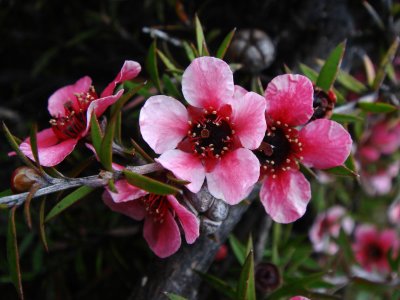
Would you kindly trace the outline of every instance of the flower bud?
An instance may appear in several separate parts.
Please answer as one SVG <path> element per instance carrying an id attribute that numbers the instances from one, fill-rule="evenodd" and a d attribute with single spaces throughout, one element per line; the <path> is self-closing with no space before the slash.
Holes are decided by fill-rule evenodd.
<path id="1" fill-rule="evenodd" d="M 228 252 L 228 247 L 224 244 L 222 244 L 219 248 L 214 258 L 214 261 L 220 261 L 224 260 L 227 256 Z"/>
<path id="2" fill-rule="evenodd" d="M 259 292 L 264 293 L 270 292 L 278 288 L 281 282 L 281 279 L 279 270 L 276 265 L 275 265 L 271 263 L 260 263 L 256 266 L 255 271 L 255 282 L 256 288 Z"/>
<path id="3" fill-rule="evenodd" d="M 327 93 L 320 88 L 315 86 L 314 85 L 313 103 L 314 113 L 311 119 L 312 120 L 324 118 L 330 118 L 333 112 L 333 109 L 335 105 L 336 101 L 336 97 L 335 93 L 331 90 Z"/>
<path id="4" fill-rule="evenodd" d="M 15 193 L 20 193 L 29 191 L 33 185 L 39 181 L 40 181 L 40 176 L 37 171 L 31 168 L 24 166 L 17 168 L 13 173 L 11 177 L 11 190 Z"/>

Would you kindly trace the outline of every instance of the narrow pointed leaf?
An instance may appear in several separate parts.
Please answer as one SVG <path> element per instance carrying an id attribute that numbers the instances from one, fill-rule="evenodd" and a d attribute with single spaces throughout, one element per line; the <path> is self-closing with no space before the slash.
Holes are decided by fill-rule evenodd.
<path id="1" fill-rule="evenodd" d="M 375 23 L 381 30 L 385 30 L 385 26 L 384 23 L 379 15 L 379 14 L 367 1 L 363 1 L 362 3 L 372 18 L 372 19 Z"/>
<path id="2" fill-rule="evenodd" d="M 182 94 L 181 93 L 176 86 L 172 81 L 168 75 L 164 74 L 162 78 L 163 80 L 164 86 L 166 90 L 167 94 L 175 98 L 179 99 L 183 98 Z"/>
<path id="3" fill-rule="evenodd" d="M 159 50 L 157 50 L 157 53 L 160 58 L 169 71 L 182 74 L 183 72 L 184 71 L 180 69 L 175 66 L 170 59 Z"/>
<path id="4" fill-rule="evenodd" d="M 24 203 L 24 213 L 26 222 L 30 230 L 31 228 L 32 230 L 32 225 L 30 207 L 31 201 L 33 198 L 33 197 L 37 191 L 40 187 L 40 185 L 36 184 L 32 186 Z"/>
<path id="5" fill-rule="evenodd" d="M 201 278 L 216 290 L 231 299 L 235 299 L 236 298 L 236 294 L 234 289 L 227 283 L 221 279 L 217 277 L 210 274 L 199 272 L 197 270 L 197 274 L 199 274 Z"/>
<path id="6" fill-rule="evenodd" d="M 165 292 L 164 291 L 165 296 L 170 300 L 189 300 L 186 298 L 173 293 Z"/>
<path id="7" fill-rule="evenodd" d="M 31 128 L 30 135 L 30 143 L 33 156 L 36 163 L 41 173 L 43 173 L 44 172 L 40 164 L 39 156 L 38 154 L 37 135 L 37 125 L 35 124 L 33 124 Z"/>
<path id="8" fill-rule="evenodd" d="M 315 82 L 317 80 L 318 76 L 318 72 L 307 66 L 307 65 L 301 63 L 300 62 L 299 67 L 303 74 L 307 77 L 312 81 Z"/>
<path id="9" fill-rule="evenodd" d="M 342 42 L 333 50 L 325 62 L 320 72 L 316 81 L 316 85 L 321 88 L 325 91 L 329 91 L 333 84 L 337 75 L 342 59 L 344 52 L 346 43 Z"/>
<path id="10" fill-rule="evenodd" d="M 15 221 L 15 216 L 16 206 L 10 209 L 9 216 L 7 238 L 7 258 L 9 269 L 11 279 L 17 291 L 18 295 L 20 299 L 24 299 L 22 284 L 20 265 L 19 260 L 19 256 L 17 239 L 17 235 Z"/>
<path id="11" fill-rule="evenodd" d="M 191 47 L 186 41 L 183 41 L 182 46 L 183 44 L 184 49 L 189 60 L 189 61 L 193 61 L 196 57 L 196 54 Z"/>
<path id="12" fill-rule="evenodd" d="M 331 116 L 331 120 L 338 122 L 344 124 L 342 123 L 347 123 L 362 122 L 363 120 L 362 118 L 355 115 L 341 114 L 335 113 Z"/>
<path id="13" fill-rule="evenodd" d="M 366 112 L 377 113 L 389 113 L 398 110 L 396 107 L 387 103 L 375 102 L 376 103 L 360 102 L 358 103 L 358 107 L 362 110 Z"/>
<path id="14" fill-rule="evenodd" d="M 154 40 L 149 49 L 146 59 L 146 69 L 151 79 L 151 80 L 159 92 L 162 93 L 162 88 L 160 82 L 158 67 L 156 50 L 157 50 L 156 40 Z"/>
<path id="15" fill-rule="evenodd" d="M 94 188 L 85 186 L 82 186 L 77 189 L 61 200 L 53 207 L 47 215 L 45 219 L 45 222 L 47 222 L 55 217 L 75 203 L 90 193 L 94 190 Z"/>
<path id="16" fill-rule="evenodd" d="M 246 259 L 246 249 L 244 245 L 233 235 L 230 235 L 229 238 L 229 243 L 235 256 L 241 265 L 243 265 Z"/>
<path id="17" fill-rule="evenodd" d="M 203 55 L 203 48 L 205 41 L 203 29 L 200 21 L 197 15 L 195 15 L 195 29 L 196 35 L 197 49 L 200 55 Z"/>
<path id="18" fill-rule="evenodd" d="M 255 290 L 251 291 L 252 287 L 254 288 L 254 264 L 253 251 L 251 250 L 248 255 L 242 268 L 237 288 L 237 299 L 240 300 L 255 300 Z"/>
<path id="19" fill-rule="evenodd" d="M 39 232 L 41 241 L 47 253 L 49 251 L 48 249 L 48 245 L 46 236 L 45 227 L 45 209 L 46 197 L 43 197 L 40 204 L 39 219 Z"/>
<path id="20" fill-rule="evenodd" d="M 368 55 L 364 54 L 362 58 L 363 60 L 367 81 L 369 87 L 372 87 L 376 76 L 375 69 L 373 62 L 371 60 Z"/>
<path id="21" fill-rule="evenodd" d="M 97 155 L 99 156 L 101 149 L 101 145 L 103 137 L 102 134 L 101 130 L 96 114 L 93 113 L 90 120 L 91 128 L 90 132 L 91 136 L 92 144 L 95 149 Z"/>
<path id="22" fill-rule="evenodd" d="M 233 37 L 236 31 L 236 28 L 233 29 L 233 30 L 229 32 L 222 42 L 217 51 L 216 57 L 222 59 L 223 59 L 231 43 Z"/>
<path id="23" fill-rule="evenodd" d="M 361 82 L 346 72 L 342 70 L 339 70 L 337 78 L 337 81 L 343 86 L 349 90 L 358 94 L 362 94 L 366 92 L 368 90 L 366 86 Z"/>
<path id="24" fill-rule="evenodd" d="M 331 174 L 338 176 L 346 176 L 355 177 L 359 177 L 359 173 L 358 175 L 357 173 L 346 166 L 344 165 L 340 166 L 324 170 L 325 171 Z"/>
<path id="25" fill-rule="evenodd" d="M 150 193 L 161 195 L 165 195 L 176 194 L 181 191 L 177 188 L 162 182 L 143 175 L 132 172 L 128 170 L 123 170 L 123 173 L 126 179 L 129 183 Z"/>
<path id="26" fill-rule="evenodd" d="M 131 139 L 131 141 L 132 145 L 136 152 L 140 154 L 147 162 L 153 163 L 155 162 L 153 158 L 148 154 L 144 151 L 144 150 L 135 140 Z"/>
<path id="27" fill-rule="evenodd" d="M 122 108 L 126 103 L 128 101 L 136 94 L 141 92 L 142 88 L 143 88 L 147 85 L 147 81 L 143 81 L 145 82 L 136 83 L 132 83 L 128 86 L 133 86 L 130 90 L 121 96 L 118 100 L 111 108 L 111 116 L 112 118 L 116 116 L 117 114 L 121 112 Z"/>
<path id="28" fill-rule="evenodd" d="M 387 66 L 392 63 L 393 60 L 399 46 L 400 41 L 400 37 L 396 37 L 396 38 L 392 44 L 383 58 L 376 73 L 376 75 L 374 81 L 372 85 L 373 90 L 375 91 L 379 89 L 386 75 Z"/>
<path id="29" fill-rule="evenodd" d="M 113 155 L 112 146 L 114 138 L 116 123 L 116 119 L 114 116 L 107 125 L 107 127 L 105 131 L 104 137 L 101 144 L 100 154 L 99 157 L 102 164 L 108 171 L 112 171 L 112 153 Z"/>

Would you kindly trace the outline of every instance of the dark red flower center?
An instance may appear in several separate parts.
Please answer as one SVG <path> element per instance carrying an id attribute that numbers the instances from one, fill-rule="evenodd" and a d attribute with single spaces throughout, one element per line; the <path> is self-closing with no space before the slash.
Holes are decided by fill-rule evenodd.
<path id="1" fill-rule="evenodd" d="M 205 158 L 220 158 L 229 151 L 232 150 L 233 144 L 233 137 L 236 132 L 232 129 L 232 125 L 229 118 L 216 110 L 209 109 L 211 110 L 205 110 L 203 114 L 195 120 L 188 122 L 191 126 L 188 132 L 188 138 L 192 145 L 192 149 L 195 154 Z"/>
<path id="2" fill-rule="evenodd" d="M 269 123 L 268 125 L 267 131 L 262 143 L 255 153 L 259 160 L 262 166 L 262 170 L 267 174 L 268 173 L 272 174 L 273 179 L 276 177 L 275 173 L 289 170 L 292 168 L 298 168 L 297 159 L 303 159 L 300 155 L 302 148 L 302 144 L 298 138 L 298 131 L 294 128 L 287 125 L 279 121 Z"/>
<path id="3" fill-rule="evenodd" d="M 314 87 L 313 101 L 313 105 L 314 113 L 310 120 L 313 120 L 323 118 L 329 118 L 331 115 L 336 102 L 336 95 L 335 95 L 332 90 L 327 93 L 320 88 L 316 87 Z"/>
<path id="4" fill-rule="evenodd" d="M 148 216 L 152 218 L 153 222 L 162 224 L 164 222 L 166 214 L 167 214 L 170 209 L 170 205 L 166 197 L 166 196 L 151 194 L 147 194 L 147 195 L 141 198 L 141 200 Z"/>
<path id="5" fill-rule="evenodd" d="M 87 122 L 86 112 L 91 102 L 98 98 L 98 97 L 93 86 L 91 86 L 88 92 L 79 93 L 75 93 L 76 101 L 72 102 L 72 100 L 65 103 L 64 106 L 64 115 L 50 120 L 50 123 L 55 134 L 60 140 L 63 140 L 77 138 L 85 130 Z"/>
<path id="6" fill-rule="evenodd" d="M 368 245 L 367 252 L 368 258 L 373 261 L 381 259 L 384 255 L 384 252 L 382 248 L 377 244 L 373 244 L 375 243 Z"/>

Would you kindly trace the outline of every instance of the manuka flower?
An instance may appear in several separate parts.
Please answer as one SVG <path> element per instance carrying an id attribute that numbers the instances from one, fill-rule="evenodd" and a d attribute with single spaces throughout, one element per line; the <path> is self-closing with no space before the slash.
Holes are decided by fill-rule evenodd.
<path id="1" fill-rule="evenodd" d="M 180 248 L 181 242 L 181 236 L 178 222 L 182 227 L 187 243 L 192 244 L 199 237 L 199 229 L 200 223 L 196 216 L 179 203 L 177 199 L 172 195 L 162 196 L 149 193 L 129 184 L 126 180 L 118 180 L 115 184 L 118 194 L 107 189 L 103 195 L 103 200 L 108 207 L 114 211 L 128 216 L 135 220 L 144 220 L 144 224 L 143 235 L 149 246 L 156 255 L 162 258 L 168 257 L 173 254 Z"/>
<path id="2" fill-rule="evenodd" d="M 343 207 L 339 206 L 333 206 L 326 211 L 318 215 L 316 219 L 309 232 L 309 237 L 313 245 L 314 251 L 318 252 L 322 252 L 333 255 L 338 251 L 338 245 L 334 242 L 333 238 L 338 238 L 341 227 L 349 235 L 353 229 L 354 225 L 354 221 L 348 216 L 346 216 L 346 211 Z"/>
<path id="3" fill-rule="evenodd" d="M 387 213 L 388 219 L 391 224 L 398 226 L 400 225 L 400 198 L 399 198 L 395 200 L 394 201 L 389 207 Z"/>
<path id="4" fill-rule="evenodd" d="M 275 222 L 288 223 L 295 221 L 305 213 L 306 207 L 311 197 L 310 184 L 299 170 L 298 161 L 309 167 L 324 169 L 334 167 L 343 164 L 350 152 L 352 143 L 349 133 L 338 123 L 325 119 L 318 119 L 307 123 L 313 115 L 313 86 L 310 80 L 303 76 L 287 74 L 275 77 L 269 84 L 265 92 L 266 104 L 266 114 L 268 129 L 260 147 L 256 150 L 256 154 L 260 161 L 262 175 L 265 179 L 260 192 L 260 198 L 267 212 Z M 297 128 L 302 125 L 306 126 Z"/>
<path id="5" fill-rule="evenodd" d="M 251 92 L 243 94 L 239 93 L 235 94 L 232 71 L 224 61 L 211 57 L 202 57 L 194 60 L 184 73 L 182 80 L 182 87 L 183 95 L 190 105 L 187 110 L 181 102 L 169 97 L 160 95 L 149 98 L 141 110 L 139 119 L 141 132 L 144 139 L 160 157 L 156 160 L 166 168 L 174 173 L 177 177 L 190 182 L 187 187 L 191 192 L 198 193 L 206 177 L 208 189 L 213 196 L 223 200 L 230 204 L 236 204 L 249 194 L 252 188 L 259 178 L 259 163 L 256 157 L 249 149 L 255 149 L 260 145 L 266 129 L 265 116 L 265 101 L 261 96 Z"/>
<path id="6" fill-rule="evenodd" d="M 86 76 L 78 80 L 75 84 L 66 86 L 59 89 L 50 96 L 48 103 L 48 109 L 52 118 L 50 121 L 51 128 L 40 131 L 37 135 L 38 154 L 41 165 L 46 166 L 55 166 L 65 159 L 73 150 L 80 139 L 87 135 L 89 130 L 91 116 L 94 112 L 97 117 L 101 116 L 108 107 L 116 102 L 123 95 L 123 90 L 119 90 L 116 94 L 113 94 L 115 88 L 118 84 L 131 79 L 137 76 L 141 69 L 140 65 L 136 62 L 126 60 L 121 70 L 114 80 L 106 87 L 99 97 L 92 85 L 92 81 L 90 77 Z M 22 152 L 31 159 L 34 159 L 32 152 L 29 138 L 19 145 Z"/>
<path id="7" fill-rule="evenodd" d="M 383 273 L 386 273 L 390 271 L 390 267 L 388 261 L 388 255 L 390 248 L 394 259 L 398 255 L 398 251 L 400 244 L 399 238 L 395 230 L 391 229 L 386 229 L 380 232 L 372 225 L 359 225 L 355 231 L 355 242 L 353 245 L 353 250 L 355 253 L 355 257 L 358 263 L 367 271 L 375 271 Z"/>

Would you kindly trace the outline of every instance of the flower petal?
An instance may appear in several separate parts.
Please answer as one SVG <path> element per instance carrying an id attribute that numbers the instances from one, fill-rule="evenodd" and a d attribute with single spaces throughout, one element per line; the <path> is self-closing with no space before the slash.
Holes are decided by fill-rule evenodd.
<path id="1" fill-rule="evenodd" d="M 272 176 L 267 177 L 263 183 L 260 193 L 260 199 L 266 211 L 276 223 L 290 223 L 295 221 L 304 215 L 307 205 L 310 200 L 311 196 L 310 184 L 304 176 L 303 174 L 298 171 L 285 171 L 278 174 L 276 178 L 272 178 Z"/>
<path id="2" fill-rule="evenodd" d="M 122 214 L 139 221 L 144 219 L 146 211 L 140 201 L 136 200 L 125 202 L 118 203 L 114 202 L 109 192 L 105 191 L 102 196 L 103 201 L 111 210 Z"/>
<path id="3" fill-rule="evenodd" d="M 211 106 L 216 109 L 217 109 L 224 104 L 228 104 L 229 100 L 233 97 L 234 91 L 233 74 L 228 64 L 222 60 L 212 57 L 201 57 L 194 60 L 185 71 L 182 78 L 182 90 L 185 98 L 190 105 L 201 108 L 208 108 Z"/>
<path id="4" fill-rule="evenodd" d="M 199 230 L 200 226 L 199 219 L 192 213 L 186 208 L 178 202 L 174 196 L 167 196 L 168 201 L 174 210 L 181 224 L 184 231 L 186 240 L 188 244 L 193 244 L 200 234 Z"/>
<path id="5" fill-rule="evenodd" d="M 105 88 L 101 94 L 101 97 L 104 97 L 112 95 L 115 88 L 119 83 L 123 83 L 123 82 L 134 78 L 138 75 L 141 70 L 141 68 L 140 64 L 134 61 L 126 60 L 122 68 L 113 81 Z"/>
<path id="6" fill-rule="evenodd" d="M 285 74 L 276 77 L 269 83 L 265 92 L 265 96 L 267 104 L 267 109 L 266 107 L 267 114 L 277 121 L 278 120 L 291 126 L 295 126 L 305 124 L 310 119 L 313 114 L 313 86 L 311 81 L 306 77 L 301 75 Z"/>
<path id="7" fill-rule="evenodd" d="M 254 154 L 249 150 L 244 148 L 240 148 L 230 153 L 226 154 L 216 166 L 212 172 L 206 174 L 207 180 L 207 185 L 210 193 L 215 197 L 223 200 L 229 204 L 233 205 L 238 203 L 246 197 L 251 191 L 254 185 L 258 180 L 260 172 L 260 165 L 258 160 Z"/>
<path id="8" fill-rule="evenodd" d="M 149 193 L 145 191 L 130 184 L 124 179 L 115 182 L 115 187 L 118 193 L 112 192 L 107 186 L 106 188 L 115 203 L 120 203 L 129 201 L 137 199 L 144 196 L 148 194 Z"/>
<path id="9" fill-rule="evenodd" d="M 65 114 L 64 104 L 70 100 L 75 109 L 78 110 L 77 102 L 76 98 L 75 93 L 83 93 L 88 91 L 92 83 L 91 77 L 85 76 L 80 79 L 75 83 L 73 85 L 69 85 L 59 89 L 51 95 L 48 101 L 48 109 L 51 116 L 55 117 L 64 116 Z"/>
<path id="10" fill-rule="evenodd" d="M 193 155 L 182 151 L 177 149 L 164 152 L 156 161 L 160 163 L 163 167 L 171 171 L 176 176 L 181 179 L 186 180 L 192 182 L 185 186 L 194 193 L 197 193 L 200 189 L 204 181 L 205 177 L 205 170 L 200 160 Z"/>
<path id="11" fill-rule="evenodd" d="M 266 128 L 265 111 L 265 101 L 262 96 L 252 92 L 248 92 L 242 98 L 237 98 L 231 103 L 233 112 L 232 119 L 234 125 L 234 129 L 241 143 L 245 148 L 252 149 L 256 149 L 261 143 L 265 135 Z"/>
<path id="12" fill-rule="evenodd" d="M 148 99 L 140 112 L 139 121 L 141 133 L 144 139 L 156 153 L 160 154 L 168 150 L 174 149 L 187 133 L 189 129 L 188 118 L 188 112 L 183 104 L 171 97 L 160 95 L 156 96 L 153 96 Z"/>
<path id="13" fill-rule="evenodd" d="M 155 254 L 161 258 L 167 257 L 175 253 L 179 248 L 181 244 L 181 240 L 179 228 L 175 220 L 169 211 L 165 216 L 163 223 L 154 222 L 152 218 L 150 217 L 145 218 L 144 227 L 144 237 L 147 242 L 149 246 Z"/>
<path id="14" fill-rule="evenodd" d="M 240 99 L 245 96 L 248 92 L 246 89 L 238 85 L 235 85 L 234 88 L 234 97 L 232 98 L 236 99 Z"/>
<path id="15" fill-rule="evenodd" d="M 37 140 L 38 152 L 39 160 L 41 165 L 47 167 L 51 167 L 56 165 L 63 161 L 74 149 L 79 139 L 71 139 L 60 141 L 59 140 L 51 128 L 40 131 L 37 134 Z M 33 160 L 34 160 L 33 154 L 31 148 L 30 142 L 30 138 L 28 138 L 20 144 L 20 148 L 23 153 L 28 157 Z"/>
<path id="16" fill-rule="evenodd" d="M 352 140 L 350 134 L 338 123 L 324 119 L 318 119 L 306 125 L 299 133 L 299 140 L 303 143 L 301 155 L 304 157 L 303 163 L 308 166 L 323 169 L 335 167 L 343 164 L 350 153 L 352 144 Z"/>

